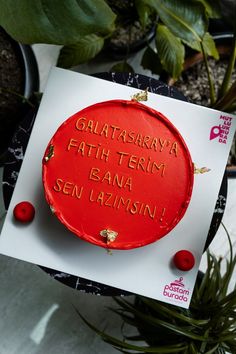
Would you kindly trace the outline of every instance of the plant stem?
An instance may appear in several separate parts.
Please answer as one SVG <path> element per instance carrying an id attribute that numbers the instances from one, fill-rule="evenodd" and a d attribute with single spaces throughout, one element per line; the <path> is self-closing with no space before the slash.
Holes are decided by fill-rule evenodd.
<path id="1" fill-rule="evenodd" d="M 218 99 L 219 99 L 223 96 L 224 96 L 227 91 L 229 87 L 232 75 L 232 73 L 234 69 L 236 57 L 236 30 L 235 28 L 234 34 L 232 48 L 231 54 L 230 55 L 228 64 L 223 81 L 218 94 Z"/>
<path id="2" fill-rule="evenodd" d="M 200 353 L 204 354 L 207 344 L 207 341 L 209 336 L 210 328 L 208 328 L 204 334 L 204 340 L 205 338 L 204 342 L 202 342 L 200 349 Z"/>
<path id="3" fill-rule="evenodd" d="M 233 247 L 231 239 L 228 231 L 226 227 L 222 221 L 221 224 L 223 227 L 228 239 L 229 245 L 229 266 L 226 272 L 226 276 L 227 275 L 224 287 L 221 290 L 221 291 L 226 297 L 228 289 L 229 285 L 232 275 L 233 272 L 235 267 L 235 261 L 233 255 Z"/>
<path id="4" fill-rule="evenodd" d="M 213 108 L 224 111 L 226 111 L 230 108 L 236 103 L 236 81 L 235 81 L 225 95 L 213 105 Z"/>
<path id="5" fill-rule="evenodd" d="M 203 55 L 204 61 L 206 68 L 208 80 L 209 84 L 210 94 L 211 107 L 215 102 L 216 98 L 215 97 L 215 91 L 213 81 L 210 72 L 207 57 L 202 41 L 201 40 L 200 44 Z"/>

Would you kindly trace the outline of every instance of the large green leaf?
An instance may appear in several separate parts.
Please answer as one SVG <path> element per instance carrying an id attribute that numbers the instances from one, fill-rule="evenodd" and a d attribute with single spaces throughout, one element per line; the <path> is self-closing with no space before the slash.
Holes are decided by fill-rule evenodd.
<path id="1" fill-rule="evenodd" d="M 173 34 L 189 43 L 193 41 L 199 41 L 203 38 L 208 26 L 208 20 L 204 6 L 199 2 L 194 2 L 187 0 L 143 0 L 146 4 L 154 8 L 159 15 L 162 21 L 169 29 Z"/>
<path id="2" fill-rule="evenodd" d="M 143 1 L 144 0 L 135 0 L 135 5 L 137 12 L 138 13 L 140 22 L 142 25 L 144 27 L 148 25 L 150 21 L 150 7 L 146 5 Z"/>
<path id="3" fill-rule="evenodd" d="M 77 43 L 73 45 L 65 46 L 61 49 L 57 65 L 64 68 L 69 68 L 85 62 L 93 58 L 100 52 L 103 47 L 104 43 L 104 39 L 94 34 L 92 34 L 80 39 Z"/>
<path id="4" fill-rule="evenodd" d="M 211 35 L 207 32 L 206 32 L 203 38 L 202 43 L 203 46 L 206 54 L 213 57 L 217 60 L 219 59 L 219 54 L 215 44 L 214 40 Z M 194 41 L 188 44 L 191 48 L 196 50 L 198 51 L 202 51 L 200 42 L 198 41 Z"/>
<path id="5" fill-rule="evenodd" d="M 177 79 L 181 73 L 183 68 L 184 59 L 185 53 L 184 46 L 179 38 L 178 38 L 164 25 L 159 24 L 157 29 L 156 38 L 156 45 L 159 57 L 163 67 L 174 79 Z"/>
<path id="6" fill-rule="evenodd" d="M 217 61 L 219 58 L 219 54 L 215 44 L 214 40 L 211 35 L 207 32 L 206 33 L 203 38 L 203 42 L 202 43 L 206 53 L 210 56 L 214 57 Z"/>
<path id="7" fill-rule="evenodd" d="M 104 0 L 22 0 L 18 1 L 12 0 L 0 0 L 0 24 L 12 37 L 21 42 L 26 43 L 40 43 L 61 44 L 68 45 L 76 43 L 82 37 L 94 33 L 105 35 L 111 32 L 114 28 L 115 15 L 114 14 Z"/>
<path id="8" fill-rule="evenodd" d="M 204 6 L 208 16 L 211 18 L 219 18 L 221 14 L 220 11 L 220 9 L 219 0 L 196 0 L 200 2 L 204 5 Z"/>
<path id="9" fill-rule="evenodd" d="M 148 69 L 149 70 L 154 74 L 160 75 L 163 70 L 163 68 L 158 55 L 152 48 L 148 46 L 145 51 L 142 58 L 141 64 L 144 69 Z"/>

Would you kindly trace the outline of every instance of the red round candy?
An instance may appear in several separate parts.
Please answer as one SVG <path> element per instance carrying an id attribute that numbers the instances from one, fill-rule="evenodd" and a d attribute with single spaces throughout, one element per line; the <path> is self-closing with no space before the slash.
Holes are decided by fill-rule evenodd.
<path id="1" fill-rule="evenodd" d="M 195 261 L 194 255 L 189 251 L 187 250 L 179 250 L 174 256 L 173 261 L 177 269 L 184 271 L 188 271 L 192 269 L 194 267 Z"/>
<path id="2" fill-rule="evenodd" d="M 19 203 L 14 207 L 13 213 L 16 220 L 23 223 L 31 222 L 33 220 L 35 213 L 35 209 L 33 205 L 29 202 L 27 201 L 23 201 Z"/>

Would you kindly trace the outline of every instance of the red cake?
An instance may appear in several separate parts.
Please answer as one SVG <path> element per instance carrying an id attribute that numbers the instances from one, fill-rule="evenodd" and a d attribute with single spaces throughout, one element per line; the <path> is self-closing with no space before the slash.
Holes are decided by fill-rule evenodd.
<path id="1" fill-rule="evenodd" d="M 47 146 L 43 160 L 43 182 L 46 199 L 52 211 L 63 224 L 73 233 L 82 239 L 96 245 L 110 249 L 129 249 L 143 246 L 158 240 L 169 233 L 179 222 L 184 215 L 190 201 L 193 183 L 193 165 L 189 151 L 181 135 L 169 120 L 160 113 L 136 101 L 114 100 L 95 104 L 84 109 L 67 119 L 58 129 Z"/>

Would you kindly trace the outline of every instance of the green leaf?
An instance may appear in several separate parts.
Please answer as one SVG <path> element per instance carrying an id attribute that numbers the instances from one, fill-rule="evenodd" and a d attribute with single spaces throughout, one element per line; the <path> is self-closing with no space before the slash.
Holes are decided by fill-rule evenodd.
<path id="1" fill-rule="evenodd" d="M 123 62 L 118 63 L 113 66 L 112 67 L 109 71 L 112 72 L 129 72 L 134 73 L 134 70 L 131 65 L 130 65 L 125 61 Z"/>
<path id="2" fill-rule="evenodd" d="M 106 342 L 114 346 L 114 347 L 126 349 L 131 350 L 135 350 L 139 352 L 149 353 L 164 354 L 174 353 L 178 353 L 185 349 L 186 347 L 185 345 L 181 344 L 172 345 L 156 347 L 138 346 L 127 343 L 109 335 L 102 331 L 101 331 L 94 326 L 90 323 L 76 310 L 78 314 L 85 323 L 94 331 Z"/>
<path id="3" fill-rule="evenodd" d="M 59 67 L 68 68 L 72 67 L 85 62 L 93 58 L 100 52 L 103 47 L 104 43 L 104 39 L 94 34 L 92 34 L 80 39 L 76 44 L 65 46 L 61 49 L 57 64 Z"/>
<path id="4" fill-rule="evenodd" d="M 194 343 L 192 342 L 191 342 L 188 349 L 188 353 L 191 354 L 198 354 L 198 352 L 197 348 L 196 348 Z"/>
<path id="5" fill-rule="evenodd" d="M 143 0 L 146 4 L 154 8 L 160 17 L 162 21 L 169 29 L 176 36 L 180 38 L 188 43 L 195 41 L 199 41 L 203 38 L 208 26 L 208 19 L 204 8 L 202 4 L 198 2 L 194 2 L 187 0 Z"/>
<path id="6" fill-rule="evenodd" d="M 220 0 L 196 0 L 200 2 L 201 2 L 203 6 L 204 6 L 208 16 L 211 18 L 220 18 L 221 16 L 219 1 Z"/>
<path id="7" fill-rule="evenodd" d="M 233 74 L 236 61 L 236 25 L 235 27 L 234 36 L 232 45 L 231 46 L 231 52 L 229 58 L 227 67 L 225 72 L 224 77 L 219 90 L 218 93 L 218 99 L 219 99 L 226 94 L 227 90 L 229 89 Z M 230 247 L 230 256 L 232 259 L 232 247 Z M 227 109 L 229 112 L 231 108 L 231 106 L 230 105 Z M 226 229 L 225 229 L 227 234 L 228 233 Z M 223 225 L 224 229 L 226 227 Z"/>
<path id="8" fill-rule="evenodd" d="M 200 327 L 200 329 L 203 325 L 207 325 L 210 321 L 205 319 L 203 320 L 199 319 L 195 319 L 189 316 L 189 317 L 178 312 L 177 309 L 179 308 L 175 307 L 172 308 L 169 306 L 156 301 L 153 301 L 147 298 L 142 298 L 142 301 L 151 309 L 155 310 L 157 314 L 162 314 L 162 313 L 166 314 L 167 318 L 169 318 L 179 320 L 183 322 L 191 324 L 193 326 Z"/>
<path id="9" fill-rule="evenodd" d="M 69 45 L 77 42 L 80 38 L 93 33 L 104 35 L 111 33 L 114 29 L 115 14 L 111 10 L 104 0 L 38 0 L 34 1 L 26 0 L 17 1 L 13 0 L 0 0 L 0 23 L 10 35 L 18 41 L 29 44 L 34 43 L 43 43 Z"/>
<path id="10" fill-rule="evenodd" d="M 152 48 L 148 46 L 145 51 L 142 58 L 141 63 L 142 67 L 149 70 L 154 74 L 160 75 L 160 74 L 163 70 L 163 68 L 158 55 Z"/>
<path id="11" fill-rule="evenodd" d="M 205 51 L 207 55 L 211 56 L 217 60 L 219 60 L 219 54 L 215 44 L 214 40 L 210 34 L 211 33 L 206 32 L 206 33 L 203 38 L 203 42 L 202 43 Z"/>
<path id="12" fill-rule="evenodd" d="M 221 300 L 219 302 L 216 307 L 216 308 L 220 309 L 219 308 L 221 305 L 226 306 L 227 304 L 228 303 L 232 301 L 235 306 L 236 302 L 236 289 L 235 289 Z M 229 305 L 232 306 L 232 305 L 233 304 Z"/>
<path id="13" fill-rule="evenodd" d="M 219 343 L 211 349 L 204 353 L 207 354 L 212 354 L 216 353 L 216 351 L 219 347 L 220 344 Z"/>
<path id="14" fill-rule="evenodd" d="M 159 24 L 157 28 L 156 39 L 156 45 L 159 57 L 162 65 L 166 71 L 170 74 L 173 79 L 177 79 L 180 75 L 183 69 L 184 58 L 185 54 L 184 46 L 179 38 L 172 34 L 168 28 L 164 25 Z"/>
<path id="15" fill-rule="evenodd" d="M 127 340 L 134 341 L 142 341 L 143 339 L 141 335 L 138 335 L 134 336 L 125 336 L 126 341 Z"/>
<path id="16" fill-rule="evenodd" d="M 220 341 L 224 342 L 230 340 L 234 340 L 235 338 L 235 336 L 236 334 L 231 332 L 232 333 L 224 336 L 222 334 L 220 337 Z M 218 341 L 219 340 L 214 340 L 213 343 L 215 342 L 216 344 Z"/>
<path id="17" fill-rule="evenodd" d="M 141 24 L 144 29 L 150 22 L 150 7 L 146 5 L 143 1 L 144 0 L 135 0 L 135 7 L 137 11 L 139 18 Z"/>
<path id="18" fill-rule="evenodd" d="M 191 303 L 191 306 L 198 308 L 200 302 L 202 305 L 207 304 L 208 307 L 209 298 L 210 299 L 212 295 L 208 285 L 210 282 L 211 278 L 211 274 L 213 267 L 213 262 L 210 254 L 208 250 L 207 253 L 207 268 L 200 285 L 198 289 L 197 289 L 198 285 L 195 286 L 197 291 L 194 291 Z"/>
<path id="19" fill-rule="evenodd" d="M 134 314 L 134 316 L 143 321 L 146 322 L 147 325 L 151 326 L 162 327 L 168 329 L 174 333 L 172 334 L 179 334 L 191 339 L 199 341 L 204 341 L 204 337 L 203 336 L 190 331 L 187 329 L 188 327 L 177 325 L 170 323 L 170 321 L 165 321 L 163 320 L 141 311 L 136 308 L 135 305 L 130 304 L 128 301 L 122 300 L 121 300 L 117 298 L 116 301 L 119 304 L 124 308 Z"/>
<path id="20" fill-rule="evenodd" d="M 214 57 L 217 60 L 219 60 L 219 54 L 217 49 L 213 38 L 210 34 L 211 33 L 206 32 L 203 38 L 202 44 L 207 55 Z M 201 42 L 197 41 L 194 41 L 190 43 L 187 43 L 191 48 L 200 52 L 201 52 Z"/>
<path id="21" fill-rule="evenodd" d="M 230 88 L 222 98 L 217 101 L 213 108 L 220 110 L 225 111 L 235 103 L 236 103 L 236 81 L 235 81 Z"/>

